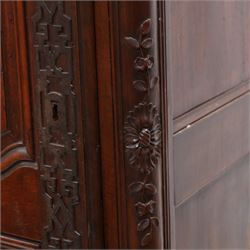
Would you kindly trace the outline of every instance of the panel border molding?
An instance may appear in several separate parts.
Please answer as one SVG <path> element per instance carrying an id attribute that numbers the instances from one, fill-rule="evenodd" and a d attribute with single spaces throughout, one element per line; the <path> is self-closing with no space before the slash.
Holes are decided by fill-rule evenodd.
<path id="1" fill-rule="evenodd" d="M 0 244 L 1 248 L 14 249 L 38 249 L 40 248 L 40 244 L 41 243 L 37 242 L 22 238 L 18 238 L 10 235 L 1 233 L 0 238 Z"/>
<path id="2" fill-rule="evenodd" d="M 219 95 L 214 97 L 206 102 L 179 116 L 174 119 L 174 134 L 175 134 L 189 128 L 192 125 L 214 112 L 226 105 L 232 102 L 236 99 L 241 97 L 241 96 L 246 94 L 249 93 L 250 89 L 250 80 L 249 78 L 237 84 L 232 88 L 224 92 Z"/>
<path id="3" fill-rule="evenodd" d="M 25 164 L 20 165 L 20 163 L 26 163 L 30 165 L 28 166 L 36 169 L 35 155 L 33 147 L 34 146 L 33 139 L 31 111 L 30 102 L 31 104 L 30 89 L 30 82 L 27 70 L 28 66 L 27 57 L 25 21 L 23 3 L 21 2 L 11 2 L 8 6 L 12 11 L 12 15 L 10 15 L 10 21 L 12 20 L 13 24 L 18 21 L 18 26 L 14 27 L 14 37 L 16 44 L 15 51 L 11 51 L 9 56 L 9 60 L 15 60 L 15 64 L 16 68 L 17 75 L 15 81 L 18 87 L 17 92 L 20 103 L 19 102 L 20 108 L 18 105 L 10 106 L 19 114 L 17 122 L 10 113 L 14 110 L 6 110 L 7 128 L 2 132 L 1 137 L 2 141 L 7 141 L 11 144 L 6 145 L 1 151 L 1 172 L 4 176 L 9 175 L 9 169 L 13 170 L 15 168 L 25 166 Z M 14 80 L 7 75 L 3 74 L 2 81 L 7 81 Z M 8 74 L 8 70 L 4 69 L 4 73 Z M 13 99 L 8 98 L 12 104 Z M 6 52 L 10 53 L 10 51 L 6 51 Z"/>
<path id="4" fill-rule="evenodd" d="M 124 2 L 96 3 L 96 38 L 99 98 L 101 137 L 104 204 L 104 223 L 106 243 L 106 248 L 170 248 L 173 244 L 171 237 L 172 224 L 170 218 L 170 205 L 169 174 L 170 156 L 164 152 L 169 152 L 170 120 L 167 77 L 166 66 L 166 46 L 164 38 L 166 33 L 165 10 L 165 3 L 145 1 L 136 3 Z"/>

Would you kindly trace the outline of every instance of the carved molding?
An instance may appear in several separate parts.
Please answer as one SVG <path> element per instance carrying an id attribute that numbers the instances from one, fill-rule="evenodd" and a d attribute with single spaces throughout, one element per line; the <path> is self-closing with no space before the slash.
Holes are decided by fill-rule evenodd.
<path id="1" fill-rule="evenodd" d="M 2 106 L 1 110 L 4 117 L 5 122 L 2 121 L 1 140 L 1 158 L 0 162 L 1 166 L 1 179 L 3 179 L 11 174 L 15 168 L 25 167 L 25 163 L 36 170 L 36 164 L 34 161 L 34 152 L 32 124 L 31 119 L 30 96 L 30 84 L 27 72 L 27 60 L 26 35 L 24 31 L 24 12 L 22 2 L 5 2 L 2 6 L 3 15 L 2 16 L 2 22 L 8 24 L 3 27 L 2 32 L 2 36 L 7 38 L 3 40 L 2 45 L 4 49 L 1 54 L 2 71 L 1 82 L 2 80 L 1 90 Z M 16 25 L 15 20 L 18 20 L 18 25 Z M 13 96 L 13 89 L 15 93 Z"/>
<path id="2" fill-rule="evenodd" d="M 17 238 L 7 234 L 1 233 L 0 238 L 0 248 L 3 249 L 39 249 L 40 247 L 40 246 L 38 242 L 32 241 L 28 239 L 17 239 Z"/>
<path id="3" fill-rule="evenodd" d="M 73 55 L 72 33 L 71 18 L 65 14 L 62 1 L 45 3 L 41 0 L 37 11 L 32 18 L 33 20 L 33 36 L 36 59 L 37 82 L 36 87 L 37 94 L 38 118 L 39 123 L 40 155 L 38 160 L 43 191 L 46 201 L 46 205 L 48 220 L 43 232 L 42 244 L 42 248 L 81 248 L 81 237 L 75 226 L 75 207 L 79 202 L 77 148 L 76 137 L 77 139 L 76 124 L 76 99 L 73 80 L 74 80 L 72 59 Z"/>
<path id="4" fill-rule="evenodd" d="M 153 69 L 154 65 L 154 58 L 151 54 L 154 41 L 150 35 L 151 27 L 151 19 L 147 19 L 139 26 L 138 38 L 129 37 L 125 37 L 126 42 L 137 51 L 137 56 L 134 61 L 134 68 L 136 71 L 139 79 L 133 80 L 133 85 L 135 89 L 143 94 L 143 100 L 134 106 L 132 110 L 128 113 L 124 126 L 124 140 L 126 156 L 126 161 L 130 172 L 133 168 L 132 177 L 133 181 L 129 184 L 129 190 L 133 197 L 137 222 L 137 229 L 141 246 L 146 248 L 153 239 L 154 235 L 154 231 L 158 230 L 159 224 L 159 217 L 157 205 L 157 200 L 158 190 L 154 175 L 157 168 L 159 168 L 159 164 L 161 157 L 161 125 L 160 116 L 156 106 L 152 100 L 152 96 L 155 90 L 155 85 L 159 82 L 159 77 L 155 74 Z"/>

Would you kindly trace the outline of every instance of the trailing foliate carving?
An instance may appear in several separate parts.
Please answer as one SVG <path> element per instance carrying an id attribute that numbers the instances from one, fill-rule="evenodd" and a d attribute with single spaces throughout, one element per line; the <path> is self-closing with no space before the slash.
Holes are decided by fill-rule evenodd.
<path id="1" fill-rule="evenodd" d="M 135 79 L 132 83 L 133 87 L 145 95 L 141 103 L 136 104 L 128 114 L 124 126 L 124 142 L 126 154 L 126 160 L 129 167 L 134 169 L 137 180 L 129 184 L 130 193 L 134 196 L 135 203 L 134 204 L 138 222 L 137 225 L 137 230 L 140 236 L 140 242 L 142 247 L 147 246 L 151 241 L 153 237 L 153 230 L 159 227 L 156 196 L 158 191 L 157 186 L 154 182 L 153 171 L 159 166 L 159 162 L 161 155 L 161 123 L 159 114 L 156 105 L 150 100 L 155 86 L 159 81 L 159 77 L 155 75 L 153 70 L 154 62 L 154 57 L 150 54 L 154 41 L 150 36 L 151 26 L 151 19 L 147 19 L 140 25 L 139 30 L 138 38 L 130 37 L 125 37 L 126 43 L 137 50 L 137 55 L 134 61 L 134 69 L 139 72 L 140 79 Z"/>
<path id="2" fill-rule="evenodd" d="M 42 244 L 42 248 L 57 248 L 69 249 L 81 247 L 81 237 L 75 226 L 74 208 L 79 202 L 78 165 L 77 158 L 76 106 L 72 58 L 73 54 L 71 32 L 72 34 L 71 18 L 64 13 L 63 6 L 63 2 L 47 2 L 42 1 L 38 3 L 38 9 L 33 18 L 33 34 L 34 46 L 36 54 L 36 70 L 37 82 L 36 86 L 37 94 L 37 105 L 39 116 L 40 147 L 39 149 L 40 155 L 38 160 L 40 169 L 43 192 L 46 200 L 46 208 L 48 220 L 43 232 Z"/>

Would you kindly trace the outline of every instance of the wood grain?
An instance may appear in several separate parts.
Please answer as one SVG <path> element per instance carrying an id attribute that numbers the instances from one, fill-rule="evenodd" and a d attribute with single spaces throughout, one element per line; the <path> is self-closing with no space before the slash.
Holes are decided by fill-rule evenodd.
<path id="1" fill-rule="evenodd" d="M 4 127 L 1 134 L 2 139 L 1 150 L 1 170 L 7 172 L 9 166 L 14 166 L 24 161 L 29 162 L 33 162 L 35 169 L 34 157 L 33 140 L 31 114 L 31 108 L 30 104 L 31 100 L 29 91 L 30 85 L 27 72 L 27 57 L 25 43 L 26 39 L 25 34 L 24 18 L 23 13 L 22 4 L 13 2 L 9 3 L 5 2 L 2 6 L 3 16 L 2 14 L 3 28 L 3 47 L 6 49 L 2 51 L 2 60 L 4 60 L 4 64 L 2 66 L 2 93 L 4 105 L 2 110 Z M 18 20 L 20 21 L 18 27 L 14 25 Z M 11 94 L 14 89 L 15 91 L 15 95 Z"/>
<path id="2" fill-rule="evenodd" d="M 186 201 L 192 194 L 197 192 L 202 186 L 208 183 L 223 170 L 229 167 L 235 162 L 240 159 L 249 152 L 250 146 L 250 140 L 248 136 L 250 121 L 249 109 L 250 101 L 250 94 L 247 94 L 228 105 L 186 129 L 178 133 L 174 137 L 174 150 L 175 186 L 175 203 L 177 205 L 185 200 Z"/>
<path id="3" fill-rule="evenodd" d="M 169 30 L 171 53 L 169 56 L 171 57 L 171 81 L 173 88 L 173 110 L 174 118 L 186 112 L 217 95 L 233 87 L 237 84 L 249 78 L 250 60 L 250 33 L 249 28 L 250 18 L 249 14 L 250 8 L 250 1 L 171 1 L 170 6 L 170 30 Z"/>
<path id="4" fill-rule="evenodd" d="M 30 83 L 28 75 L 27 49 L 26 46 L 26 31 L 24 23 L 24 16 L 23 3 L 19 2 L 5 2 L 1 4 L 2 31 L 3 35 L 2 40 L 2 59 L 3 63 L 2 67 L 3 93 L 5 100 L 5 105 L 3 110 L 6 116 L 6 127 L 1 135 L 2 142 L 1 147 L 1 193 L 2 201 L 1 205 L 2 215 L 2 231 L 22 237 L 26 237 L 35 240 L 40 240 L 41 224 L 44 219 L 41 198 L 41 192 L 34 152 L 32 115 L 32 99 L 30 93 Z"/>
<path id="5" fill-rule="evenodd" d="M 214 248 L 219 249 L 241 249 L 250 247 L 250 240 L 249 236 L 250 230 L 250 203 L 248 202 L 250 199 L 250 188 L 249 184 L 250 174 L 250 159 L 249 154 L 236 161 L 233 167 L 213 183 L 193 197 L 184 204 L 176 209 L 176 232 L 177 249 L 210 249 Z"/>
<path id="6" fill-rule="evenodd" d="M 1 243 L 0 244 L 2 249 L 39 249 L 40 247 L 40 246 L 39 242 L 28 240 L 24 240 L 17 237 L 14 237 L 10 235 L 6 234 L 2 235 L 0 235 L 0 239 Z"/>
<path id="7" fill-rule="evenodd" d="M 45 216 L 43 212 L 44 208 L 41 202 L 42 199 L 40 185 L 37 171 L 29 168 L 19 168 L 1 182 L 1 196 L 2 202 L 1 206 L 2 216 L 1 224 L 3 232 L 25 238 L 36 240 L 40 240 L 42 227 Z"/>
<path id="8" fill-rule="evenodd" d="M 130 184 L 135 182 L 140 176 L 129 166 L 125 148 L 126 142 L 126 132 L 124 135 L 124 129 L 128 117 L 139 102 L 143 99 L 144 93 L 139 91 L 140 87 L 134 88 L 133 82 L 143 77 L 142 72 L 137 72 L 134 68 L 134 62 L 137 56 L 137 50 L 129 50 L 125 37 L 137 44 L 133 38 L 138 38 L 138 31 L 141 24 L 148 19 L 152 19 L 152 25 L 149 36 L 153 38 L 154 49 L 150 50 L 151 55 L 154 59 L 154 68 L 153 72 L 157 77 L 159 73 L 158 42 L 158 14 L 157 3 L 149 2 L 111 2 L 108 4 L 103 2 L 101 3 L 96 3 L 96 15 L 97 59 L 99 94 L 99 100 L 102 158 L 103 188 L 104 198 L 104 223 L 106 243 L 106 247 L 125 248 L 132 248 L 151 247 L 158 248 L 163 246 L 163 227 L 161 220 L 162 213 L 161 209 L 162 199 L 161 189 L 162 181 L 161 176 L 162 166 L 161 157 L 157 164 L 156 171 L 150 180 L 157 184 L 157 205 L 156 213 L 159 218 L 159 227 L 151 234 L 144 233 L 144 229 L 149 229 L 148 224 L 148 220 L 145 220 L 145 228 L 138 223 L 140 218 L 136 212 L 135 201 L 128 188 Z M 159 88 L 160 84 L 156 84 L 153 93 L 150 97 L 150 101 L 155 105 L 160 113 L 160 97 Z M 142 233 L 139 228 L 143 228 Z M 145 106 L 145 109 L 150 106 Z"/>
<path id="9" fill-rule="evenodd" d="M 177 249 L 244 248 L 249 248 L 250 211 L 249 160 L 250 143 L 249 132 L 250 123 L 249 109 L 250 43 L 249 16 L 250 6 L 249 2 L 179 1 L 170 1 L 167 33 L 169 37 L 167 45 L 168 59 L 168 78 L 172 85 L 173 121 L 173 174 L 175 202 L 175 209 L 171 217 L 175 224 L 175 241 Z"/>
<path id="10" fill-rule="evenodd" d="M 194 124 L 194 123 L 207 116 L 211 113 L 221 108 L 225 105 L 231 102 L 250 91 L 250 81 L 249 79 L 245 81 L 244 81 L 230 89 L 206 102 L 200 105 L 188 112 L 174 119 L 174 133 L 178 133 L 181 130 Z"/>

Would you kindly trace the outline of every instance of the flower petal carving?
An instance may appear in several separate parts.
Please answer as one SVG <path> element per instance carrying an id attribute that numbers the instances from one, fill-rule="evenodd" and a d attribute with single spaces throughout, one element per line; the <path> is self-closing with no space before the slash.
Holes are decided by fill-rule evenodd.
<path id="1" fill-rule="evenodd" d="M 138 169 L 142 173 L 150 174 L 157 165 L 159 156 L 161 140 L 160 119 L 158 112 L 155 106 L 151 103 L 141 103 L 135 106 L 133 111 L 130 112 L 127 118 L 124 129 L 125 135 L 125 142 L 126 152 L 128 155 L 128 160 L 131 166 Z"/>
<path id="2" fill-rule="evenodd" d="M 126 42 L 132 47 L 136 49 L 137 55 L 133 62 L 134 68 L 138 73 L 138 78 L 132 82 L 135 89 L 141 92 L 144 97 L 142 102 L 140 102 L 129 111 L 124 126 L 124 142 L 126 157 L 126 164 L 130 167 L 129 171 L 136 172 L 136 181 L 133 176 L 133 180 L 129 185 L 129 191 L 135 198 L 135 205 L 137 220 L 137 230 L 141 238 L 140 243 L 143 248 L 151 242 L 153 235 L 153 230 L 159 226 L 159 221 L 157 213 L 156 202 L 157 187 L 152 172 L 159 165 L 161 153 L 161 127 L 160 116 L 156 106 L 151 102 L 153 91 L 157 88 L 154 88 L 160 79 L 153 70 L 154 64 L 154 57 L 150 55 L 154 42 L 150 35 L 151 27 L 151 19 L 147 19 L 139 26 L 139 35 L 138 39 L 130 37 L 125 37 Z"/>

